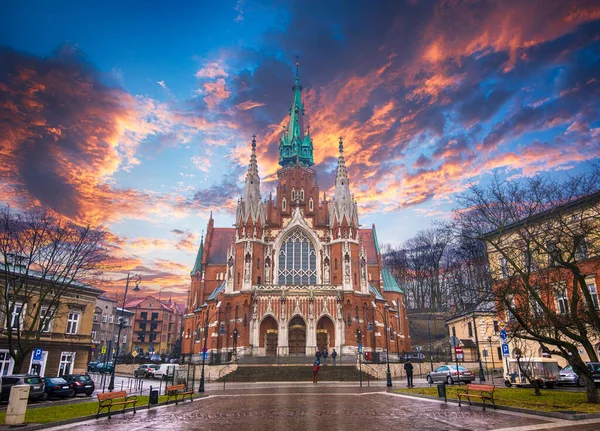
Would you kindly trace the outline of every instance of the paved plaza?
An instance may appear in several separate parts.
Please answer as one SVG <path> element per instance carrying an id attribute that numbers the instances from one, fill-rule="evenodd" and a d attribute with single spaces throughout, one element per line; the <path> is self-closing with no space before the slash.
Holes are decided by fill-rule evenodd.
<path id="1" fill-rule="evenodd" d="M 354 386 L 320 384 L 316 386 L 303 384 L 297 385 L 283 384 L 279 385 L 249 384 L 223 391 L 209 390 L 206 397 L 174 406 L 160 407 L 149 410 L 142 408 L 136 414 L 128 413 L 77 424 L 77 428 L 87 431 L 125 430 L 129 431 L 148 430 L 261 430 L 372 430 L 408 429 L 412 431 L 429 430 L 435 431 L 454 430 L 513 430 L 528 431 L 549 429 L 558 430 L 576 429 L 581 430 L 600 430 L 600 419 L 574 422 L 490 409 L 484 412 L 480 407 L 458 406 L 453 403 L 445 404 L 436 400 L 422 399 L 386 391 L 380 387 L 361 388 Z"/>

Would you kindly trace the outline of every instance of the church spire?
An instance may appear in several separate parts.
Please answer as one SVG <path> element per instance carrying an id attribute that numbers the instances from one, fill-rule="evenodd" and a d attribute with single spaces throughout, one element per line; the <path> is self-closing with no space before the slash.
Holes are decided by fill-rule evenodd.
<path id="1" fill-rule="evenodd" d="M 203 246 L 204 248 L 203 239 L 203 234 L 202 232 L 201 241 L 197 255 L 194 266 L 192 270 L 190 275 L 194 275 L 197 273 L 202 273 L 202 264 Z"/>
<path id="2" fill-rule="evenodd" d="M 289 126 L 285 129 L 280 142 L 280 151 L 279 164 L 284 167 L 298 165 L 311 167 L 314 163 L 313 154 L 313 145 L 309 134 L 305 134 L 303 120 L 305 112 L 301 97 L 302 87 L 300 83 L 299 72 L 299 62 L 297 57 L 295 80 L 292 89 L 294 94 L 289 113 L 290 117 Z"/>
<path id="3" fill-rule="evenodd" d="M 341 223 L 345 216 L 348 224 L 358 224 L 358 220 L 356 204 L 351 194 L 349 184 L 349 180 L 343 152 L 344 148 L 343 138 L 340 135 L 338 147 L 339 151 L 337 171 L 336 172 L 335 188 L 331 210 L 332 210 L 331 219 Z"/>
<path id="4" fill-rule="evenodd" d="M 262 206 L 260 191 L 260 178 L 258 172 L 258 167 L 256 153 L 256 135 L 253 135 L 251 146 L 251 152 L 250 161 L 247 173 L 243 197 L 239 204 L 238 209 L 237 221 L 244 224 L 248 221 L 248 217 L 252 215 L 252 220 L 255 224 L 262 215 L 262 220 L 264 223 L 264 210 Z"/>

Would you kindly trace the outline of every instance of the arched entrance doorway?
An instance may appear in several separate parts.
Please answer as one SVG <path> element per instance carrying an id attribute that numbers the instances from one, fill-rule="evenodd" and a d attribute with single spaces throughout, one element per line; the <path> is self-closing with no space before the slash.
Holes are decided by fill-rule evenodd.
<path id="1" fill-rule="evenodd" d="M 323 316 L 318 322 L 316 331 L 317 347 L 319 351 L 323 351 L 325 349 L 330 350 L 335 347 L 335 327 L 333 321 L 327 316 Z"/>
<path id="2" fill-rule="evenodd" d="M 277 356 L 278 340 L 278 336 L 277 323 L 272 316 L 268 316 L 261 322 L 260 331 L 260 337 L 259 339 L 260 347 L 264 347 L 266 356 Z"/>
<path id="3" fill-rule="evenodd" d="M 304 320 L 300 316 L 296 316 L 289 322 L 288 335 L 288 339 L 289 355 L 294 356 L 304 356 L 306 353 L 306 326 Z"/>

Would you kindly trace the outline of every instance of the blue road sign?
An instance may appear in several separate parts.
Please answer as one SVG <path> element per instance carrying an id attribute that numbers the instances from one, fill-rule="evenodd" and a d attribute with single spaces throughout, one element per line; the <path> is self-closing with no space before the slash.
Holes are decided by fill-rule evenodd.
<path id="1" fill-rule="evenodd" d="M 202 355 L 202 359 L 204 360 L 208 360 L 209 358 L 209 353 L 207 352 L 203 352 Z"/>
<path id="2" fill-rule="evenodd" d="M 362 343 L 359 343 L 358 345 L 358 349 L 359 353 L 362 353 Z"/>
<path id="3" fill-rule="evenodd" d="M 510 357 L 509 348 L 508 344 L 502 344 L 502 353 L 504 357 Z"/>
<path id="4" fill-rule="evenodd" d="M 33 352 L 33 360 L 39 361 L 43 359 L 42 358 L 43 350 L 40 348 L 35 348 Z"/>
<path id="5" fill-rule="evenodd" d="M 499 334 L 499 335 L 502 340 L 506 340 L 507 338 L 507 334 L 506 330 L 502 329 Z"/>
<path id="6" fill-rule="evenodd" d="M 139 351 L 139 346 L 136 345 L 135 348 L 136 351 Z"/>

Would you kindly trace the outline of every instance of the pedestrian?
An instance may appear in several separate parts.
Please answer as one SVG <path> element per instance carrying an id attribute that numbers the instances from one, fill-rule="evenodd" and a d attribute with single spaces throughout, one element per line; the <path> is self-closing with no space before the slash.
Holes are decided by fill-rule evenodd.
<path id="1" fill-rule="evenodd" d="M 318 373 L 320 364 L 316 361 L 313 366 L 313 384 L 317 384 L 318 382 Z"/>
<path id="2" fill-rule="evenodd" d="M 328 353 L 327 348 L 324 348 L 322 353 L 323 363 L 325 365 L 327 365 L 327 361 Z"/>
<path id="3" fill-rule="evenodd" d="M 333 366 L 336 366 L 336 363 L 337 353 L 335 349 L 334 348 L 331 354 L 331 355 L 333 362 Z"/>
<path id="4" fill-rule="evenodd" d="M 406 373 L 407 377 L 407 384 L 409 388 L 414 387 L 413 382 L 413 366 L 409 359 L 404 365 L 404 369 Z"/>
<path id="5" fill-rule="evenodd" d="M 321 360 L 321 353 L 319 349 L 317 347 L 316 356 L 316 364 L 317 362 L 320 366 Z"/>

